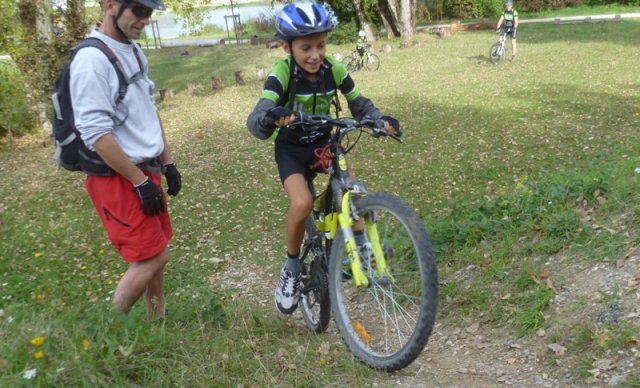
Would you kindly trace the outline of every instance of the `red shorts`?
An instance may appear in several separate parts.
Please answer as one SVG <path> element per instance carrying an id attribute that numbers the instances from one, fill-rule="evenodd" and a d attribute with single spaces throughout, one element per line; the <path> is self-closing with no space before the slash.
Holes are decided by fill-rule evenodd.
<path id="1" fill-rule="evenodd" d="M 131 183 L 119 174 L 112 177 L 88 176 L 85 185 L 87 190 L 111 241 L 126 262 L 134 262 L 147 260 L 163 251 L 167 246 L 173 234 L 170 218 L 166 207 L 167 201 L 164 195 L 165 212 L 157 216 L 148 216 L 143 213 L 141 202 Z M 161 188 L 161 176 L 144 171 L 148 177 Z"/>

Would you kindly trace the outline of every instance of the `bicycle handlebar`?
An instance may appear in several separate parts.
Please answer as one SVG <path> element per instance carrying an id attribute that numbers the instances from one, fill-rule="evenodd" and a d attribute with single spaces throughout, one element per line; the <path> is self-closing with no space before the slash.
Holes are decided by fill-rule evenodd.
<path id="1" fill-rule="evenodd" d="M 374 137 L 388 136 L 401 143 L 403 141 L 399 136 L 388 133 L 384 128 L 384 120 L 380 119 L 376 120 L 368 119 L 363 119 L 359 121 L 348 117 L 336 119 L 328 115 L 320 114 L 308 114 L 297 111 L 295 120 L 286 127 L 300 126 L 306 130 L 313 130 L 321 128 L 325 128 L 329 125 L 340 129 L 339 134 L 339 140 L 348 133 L 355 130 L 360 130 L 369 134 Z"/>

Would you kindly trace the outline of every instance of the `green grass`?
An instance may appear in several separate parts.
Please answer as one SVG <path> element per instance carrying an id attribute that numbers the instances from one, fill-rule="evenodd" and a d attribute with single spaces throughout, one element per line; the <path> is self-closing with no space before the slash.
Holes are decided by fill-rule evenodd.
<path id="1" fill-rule="evenodd" d="M 53 149 L 25 139 L 0 153 L 3 178 L 0 183 L 0 385 L 124 385 L 237 386 L 241 384 L 318 386 L 371 384 L 379 374 L 354 361 L 336 334 L 312 335 L 298 319 L 284 320 L 272 307 L 272 289 L 284 255 L 283 221 L 287 205 L 273 164 L 273 143 L 254 140 L 244 125 L 263 85 L 255 76 L 256 65 L 269 68 L 284 52 L 255 46 L 231 47 L 189 48 L 189 57 L 181 57 L 182 48 L 148 51 L 156 89 L 173 88 L 176 97 L 158 104 L 175 159 L 183 175 L 184 189 L 177 198 L 169 198 L 175 232 L 166 278 L 169 317 L 164 322 L 144 323 L 141 305 L 126 317 L 110 314 L 110 298 L 125 266 L 107 239 L 84 190 L 82 175 L 56 170 L 49 162 Z M 441 274 L 440 321 L 449 327 L 477 319 L 512 336 L 527 336 L 541 326 L 554 292 L 547 280 L 561 287 L 563 267 L 546 263 L 549 255 L 561 255 L 574 265 L 614 261 L 636 243 L 640 216 L 638 130 L 640 94 L 637 84 L 637 59 L 631 54 L 640 43 L 640 22 L 624 21 L 620 23 L 584 25 L 523 25 L 519 34 L 519 58 L 499 66 L 488 65 L 487 52 L 496 35 L 491 32 L 456 33 L 446 41 L 422 33 L 415 38 L 423 42 L 420 48 L 399 49 L 399 40 L 375 43 L 383 64 L 378 72 L 353 74 L 357 85 L 386 113 L 399 118 L 404 128 L 404 143 L 364 138 L 350 156 L 358 176 L 366 180 L 370 190 L 394 192 L 409 201 L 423 218 L 433 237 Z M 639 329 L 631 325 L 612 329 L 610 349 L 626 348 Z M 600 350 L 585 335 L 575 352 L 586 352 L 585 361 Z M 618 231 L 614 234 L 594 231 L 582 212 L 587 211 L 599 224 Z M 210 77 L 221 76 L 226 89 L 211 92 Z M 242 70 L 247 84 L 235 86 L 234 72 Z M 347 53 L 352 46 L 330 46 L 329 51 Z M 381 54 L 381 43 L 391 43 L 393 52 Z M 24 372 L 36 368 L 34 380 L 24 380 Z M 30 340 L 43 335 L 45 344 L 35 347 Z M 189 83 L 199 86 L 195 96 L 186 92 Z M 33 358 L 38 349 L 45 351 L 41 360 Z"/>

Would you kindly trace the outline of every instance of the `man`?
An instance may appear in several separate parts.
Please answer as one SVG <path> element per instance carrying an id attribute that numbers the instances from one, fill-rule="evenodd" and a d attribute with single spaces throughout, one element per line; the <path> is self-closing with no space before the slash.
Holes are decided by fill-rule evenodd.
<path id="1" fill-rule="evenodd" d="M 516 56 L 516 31 L 518 24 L 518 12 L 513 9 L 513 5 L 512 0 L 507 0 L 504 4 L 505 8 L 497 24 L 496 29 L 500 29 L 501 24 L 504 20 L 504 27 L 506 35 L 511 37 L 512 49 L 512 60 L 514 60 Z"/>
<path id="2" fill-rule="evenodd" d="M 124 99 L 117 99 L 120 83 L 114 67 L 98 48 L 88 47 L 79 50 L 71 64 L 70 89 L 76 126 L 87 148 L 96 152 L 113 171 L 109 176 L 88 175 L 85 185 L 110 239 L 123 258 L 130 266 L 117 285 L 113 299 L 114 307 L 126 314 L 144 294 L 148 320 L 163 319 L 165 312 L 163 284 L 164 268 L 168 260 L 168 243 L 173 234 L 165 196 L 162 189 L 160 172 L 164 173 L 168 186 L 167 194 L 176 196 L 181 188 L 181 176 L 171 158 L 163 128 L 154 103 L 154 84 L 148 77 L 148 63 L 143 53 L 132 40 L 138 38 L 148 23 L 154 9 L 163 10 L 165 5 L 159 0 L 105 0 L 103 23 L 89 35 L 100 39 L 111 49 L 120 62 L 129 84 Z"/>

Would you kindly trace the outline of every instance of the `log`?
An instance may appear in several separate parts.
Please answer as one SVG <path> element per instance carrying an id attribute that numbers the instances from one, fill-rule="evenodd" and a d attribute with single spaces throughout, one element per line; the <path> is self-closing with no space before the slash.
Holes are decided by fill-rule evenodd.
<path id="1" fill-rule="evenodd" d="M 219 90 L 223 89 L 223 83 L 220 77 L 218 76 L 213 76 L 211 77 L 212 89 L 215 90 Z"/>

